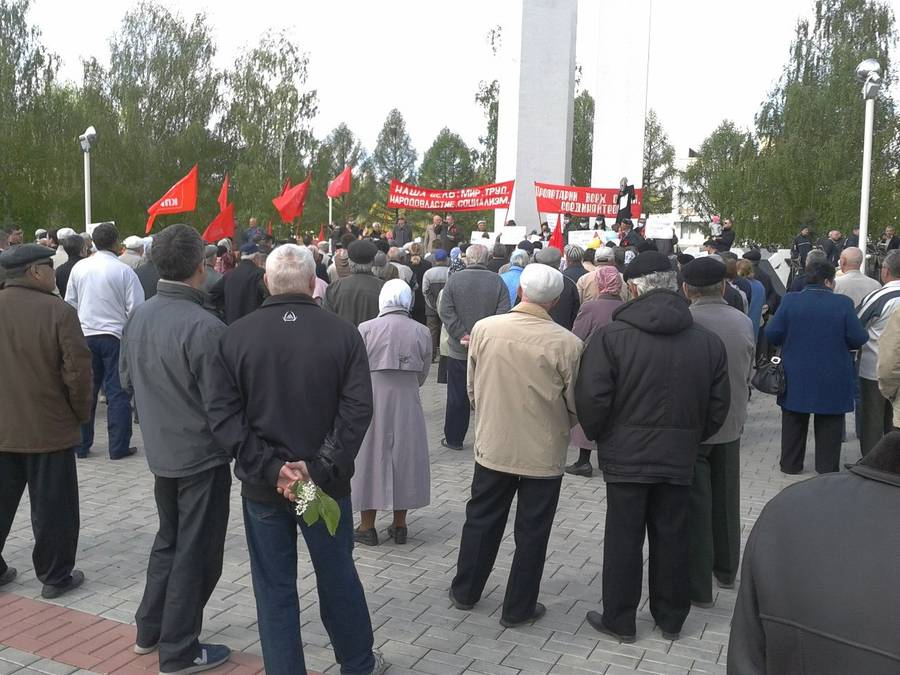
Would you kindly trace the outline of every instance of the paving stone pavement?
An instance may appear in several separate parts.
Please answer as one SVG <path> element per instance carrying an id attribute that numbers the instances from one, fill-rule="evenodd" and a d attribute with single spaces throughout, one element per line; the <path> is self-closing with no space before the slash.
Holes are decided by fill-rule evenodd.
<path id="1" fill-rule="evenodd" d="M 666 641 L 654 626 L 646 595 L 646 564 L 643 599 L 638 615 L 638 641 L 625 646 L 598 634 L 584 621 L 586 611 L 599 608 L 605 511 L 605 487 L 598 473 L 591 479 L 565 476 L 549 548 L 540 596 L 548 614 L 533 626 L 506 630 L 497 622 L 514 546 L 509 526 L 483 599 L 470 613 L 451 608 L 446 594 L 453 574 L 473 468 L 472 427 L 463 452 L 441 448 L 445 387 L 436 383 L 434 371 L 422 391 L 431 447 L 432 495 L 430 506 L 410 513 L 408 545 L 398 547 L 390 541 L 375 548 L 357 547 L 355 554 L 375 629 L 376 644 L 393 665 L 389 673 L 482 674 L 489 675 L 606 673 L 724 674 L 730 621 L 737 592 L 717 589 L 714 608 L 706 610 L 692 609 L 678 642 Z M 85 586 L 57 602 L 67 607 L 121 622 L 132 622 L 144 585 L 146 561 L 157 526 L 151 475 L 144 460 L 139 428 L 134 427 L 138 456 L 113 463 L 106 458 L 105 408 L 98 408 L 97 439 L 91 458 L 78 461 L 81 507 L 78 565 L 87 575 Z M 225 642 L 234 649 L 260 655 L 255 606 L 240 508 L 239 485 L 233 487 L 223 575 L 206 609 L 203 640 Z M 784 487 L 812 476 L 812 441 L 804 474 L 798 477 L 783 476 L 778 469 L 780 413 L 772 397 L 754 394 L 742 444 L 741 475 L 742 545 L 763 506 Z M 306 554 L 302 551 L 299 565 L 303 640 L 309 668 L 338 673 L 319 614 L 314 574 Z M 39 597 L 41 588 L 30 565 L 32 538 L 25 495 L 3 555 L 20 572 L 17 581 L 2 589 L 29 598 Z M 15 672 L 73 673 L 76 669 L 39 661 L 15 650 L 4 649 L 0 641 L 0 675 Z M 844 445 L 843 462 L 856 461 L 859 447 L 854 439 Z M 390 516 L 384 513 L 376 525 L 384 539 Z"/>

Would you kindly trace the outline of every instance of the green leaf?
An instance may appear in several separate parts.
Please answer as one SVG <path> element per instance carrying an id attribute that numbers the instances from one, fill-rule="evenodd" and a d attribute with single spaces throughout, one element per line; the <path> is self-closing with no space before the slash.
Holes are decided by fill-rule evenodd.
<path id="1" fill-rule="evenodd" d="M 316 501 L 330 535 L 334 536 L 337 530 L 340 521 L 341 511 L 339 506 L 336 501 L 319 488 L 317 488 L 317 492 Z"/>
<path id="2" fill-rule="evenodd" d="M 319 520 L 321 514 L 318 501 L 312 501 L 307 507 L 303 515 L 304 522 L 309 526 L 311 526 Z"/>

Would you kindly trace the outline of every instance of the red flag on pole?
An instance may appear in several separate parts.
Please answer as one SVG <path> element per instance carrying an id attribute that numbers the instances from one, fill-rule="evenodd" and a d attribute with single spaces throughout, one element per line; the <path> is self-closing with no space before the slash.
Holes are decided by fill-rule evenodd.
<path id="1" fill-rule="evenodd" d="M 324 225 L 323 223 L 320 227 L 320 231 L 319 231 L 317 240 L 320 242 L 325 240 L 325 230 Z"/>
<path id="2" fill-rule="evenodd" d="M 209 225 L 203 233 L 202 237 L 204 241 L 214 244 L 224 238 L 234 238 L 235 234 L 234 209 L 234 204 L 229 202 L 226 206 Z"/>
<path id="3" fill-rule="evenodd" d="M 280 191 L 279 196 L 284 195 L 287 190 L 291 188 L 291 182 L 289 177 L 288 177 L 283 185 L 281 192 Z"/>
<path id="4" fill-rule="evenodd" d="M 284 223 L 290 223 L 302 216 L 306 198 L 311 178 L 311 173 L 304 182 L 292 187 L 288 189 L 282 194 L 272 200 L 273 204 L 278 211 Z"/>
<path id="5" fill-rule="evenodd" d="M 145 233 L 150 234 L 156 216 L 162 214 L 170 214 L 194 211 L 196 206 L 198 175 L 198 165 L 195 164 L 188 174 L 174 185 L 155 203 L 147 211 L 150 216 L 147 222 Z"/>
<path id="6" fill-rule="evenodd" d="M 267 223 L 267 234 L 272 237 L 273 231 L 273 226 L 271 218 Z"/>
<path id="7" fill-rule="evenodd" d="M 326 195 L 330 198 L 335 198 L 345 193 L 349 193 L 351 189 L 352 175 L 351 167 L 347 166 L 342 172 L 329 183 Z"/>
<path id="8" fill-rule="evenodd" d="M 228 175 L 226 172 L 224 179 L 220 192 L 218 199 L 218 203 L 220 207 L 220 212 L 225 211 L 228 201 L 227 197 L 228 195 L 229 180 Z"/>
<path id="9" fill-rule="evenodd" d="M 558 214 L 556 225 L 548 242 L 548 247 L 552 247 L 557 248 L 560 252 L 564 252 L 563 238 L 561 226 L 561 216 Z"/>

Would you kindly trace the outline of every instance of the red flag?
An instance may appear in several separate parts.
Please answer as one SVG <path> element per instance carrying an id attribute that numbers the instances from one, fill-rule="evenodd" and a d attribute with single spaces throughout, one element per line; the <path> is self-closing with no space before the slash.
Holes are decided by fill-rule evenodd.
<path id="1" fill-rule="evenodd" d="M 283 185 L 281 192 L 280 191 L 279 196 L 284 195 L 287 190 L 291 188 L 291 182 L 289 177 L 288 177 Z"/>
<path id="2" fill-rule="evenodd" d="M 174 185 L 155 203 L 147 210 L 150 215 L 146 227 L 147 235 L 151 230 L 156 216 L 162 214 L 170 214 L 194 211 L 196 206 L 198 175 L 198 166 L 195 164 L 188 174 Z"/>
<path id="3" fill-rule="evenodd" d="M 334 180 L 330 182 L 326 192 L 328 198 L 335 198 L 345 193 L 349 193 L 351 189 L 352 175 L 351 167 L 347 166 Z"/>
<path id="4" fill-rule="evenodd" d="M 563 239 L 561 225 L 561 216 L 558 214 L 556 226 L 548 242 L 548 247 L 552 247 L 557 248 L 560 252 L 564 252 Z"/>
<path id="5" fill-rule="evenodd" d="M 292 187 L 288 189 L 282 194 L 272 200 L 273 204 L 279 212 L 283 222 L 290 223 L 302 216 L 306 197 L 310 183 L 311 177 L 311 173 L 304 182 Z"/>
<path id="6" fill-rule="evenodd" d="M 220 212 L 225 211 L 228 203 L 228 198 L 227 200 L 229 183 L 228 175 L 226 172 L 223 183 L 218 199 L 218 203 L 220 207 Z"/>
<path id="7" fill-rule="evenodd" d="M 234 207 L 234 203 L 229 203 L 225 207 L 209 225 L 203 233 L 202 238 L 206 241 L 213 244 L 224 238 L 233 238 L 235 234 Z"/>
<path id="8" fill-rule="evenodd" d="M 325 240 L 325 231 L 324 224 L 320 225 L 320 230 L 318 234 L 317 240 L 321 242 Z"/>
<path id="9" fill-rule="evenodd" d="M 267 234 L 272 237 L 273 231 L 273 227 L 271 218 L 267 223 Z"/>

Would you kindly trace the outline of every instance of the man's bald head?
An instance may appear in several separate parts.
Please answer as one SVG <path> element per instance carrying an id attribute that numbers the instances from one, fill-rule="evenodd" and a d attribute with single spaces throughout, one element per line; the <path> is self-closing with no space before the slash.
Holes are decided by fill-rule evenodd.
<path id="1" fill-rule="evenodd" d="M 863 261 L 863 254 L 860 248 L 854 247 L 848 247 L 843 250 L 839 259 L 839 266 L 843 272 L 851 271 L 860 269 Z"/>

